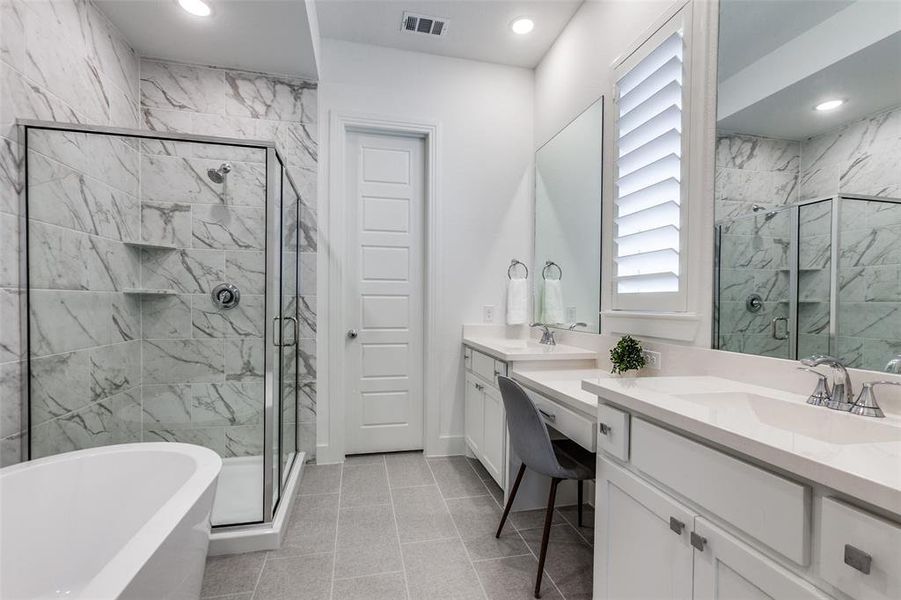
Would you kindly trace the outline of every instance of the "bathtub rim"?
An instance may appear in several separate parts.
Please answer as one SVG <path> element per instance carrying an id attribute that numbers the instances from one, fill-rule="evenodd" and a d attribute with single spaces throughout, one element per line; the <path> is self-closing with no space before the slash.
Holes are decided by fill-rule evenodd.
<path id="1" fill-rule="evenodd" d="M 196 445 L 174 442 L 138 442 L 113 445 L 68 452 L 32 460 L 0 469 L 0 481 L 12 475 L 41 467 L 45 465 L 88 459 L 96 456 L 137 453 L 173 453 L 188 456 L 194 460 L 195 470 L 168 498 L 165 502 L 151 511 L 139 530 L 122 546 L 110 560 L 82 586 L 75 597 L 92 598 L 114 598 L 121 594 L 193 507 L 217 480 L 222 464 L 220 456 L 210 449 Z"/>

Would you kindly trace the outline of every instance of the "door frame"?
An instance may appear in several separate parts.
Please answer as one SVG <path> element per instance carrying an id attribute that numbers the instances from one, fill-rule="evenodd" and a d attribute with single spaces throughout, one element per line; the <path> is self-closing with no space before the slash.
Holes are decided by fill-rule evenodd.
<path id="1" fill-rule="evenodd" d="M 345 226 L 346 208 L 346 150 L 349 133 L 361 133 L 418 137 L 425 142 L 425 160 L 423 262 L 423 350 L 423 435 L 422 444 L 426 454 L 433 453 L 439 437 L 439 401 L 437 353 L 426 351 L 437 346 L 438 332 L 440 266 L 438 261 L 439 235 L 438 155 L 440 124 L 432 121 L 351 112 L 331 111 L 329 115 L 329 138 L 327 186 L 328 205 L 319 217 L 325 216 L 326 223 L 321 223 L 328 236 L 316 269 L 327 276 L 321 284 L 318 305 L 325 352 L 318 354 L 326 359 L 324 381 L 320 382 L 319 397 L 326 400 L 317 405 L 317 460 L 321 463 L 343 462 L 345 456 L 346 380 L 344 376 L 346 343 L 343 324 L 347 322 L 345 297 L 348 292 L 343 270 L 347 239 Z"/>

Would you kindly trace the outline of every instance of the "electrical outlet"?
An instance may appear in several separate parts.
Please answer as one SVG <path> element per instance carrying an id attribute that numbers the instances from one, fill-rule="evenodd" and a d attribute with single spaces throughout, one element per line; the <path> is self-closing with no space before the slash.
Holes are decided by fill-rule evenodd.
<path id="1" fill-rule="evenodd" d="M 643 350 L 643 354 L 646 362 L 646 368 L 651 369 L 657 370 L 661 369 L 661 361 L 662 363 L 661 355 L 659 352 L 647 350 Z"/>
<path id="2" fill-rule="evenodd" d="M 483 305 L 483 323 L 493 323 L 495 318 L 495 305 Z"/>

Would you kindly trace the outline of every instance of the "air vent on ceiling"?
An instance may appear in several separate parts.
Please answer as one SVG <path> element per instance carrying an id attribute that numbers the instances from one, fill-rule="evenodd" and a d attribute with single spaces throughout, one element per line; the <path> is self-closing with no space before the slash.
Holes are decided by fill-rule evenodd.
<path id="1" fill-rule="evenodd" d="M 448 27 L 448 21 L 442 18 L 404 12 L 401 30 L 405 32 L 439 36 L 445 35 Z"/>

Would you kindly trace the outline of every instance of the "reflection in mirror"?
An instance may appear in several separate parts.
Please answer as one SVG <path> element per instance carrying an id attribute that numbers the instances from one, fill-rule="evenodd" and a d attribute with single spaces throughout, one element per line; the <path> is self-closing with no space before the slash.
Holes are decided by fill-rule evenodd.
<path id="1" fill-rule="evenodd" d="M 715 203 L 717 252 L 714 345 L 725 350 L 793 359 L 816 353 L 836 354 L 849 366 L 877 370 L 901 370 L 901 205 L 901 3 L 890 1 L 811 0 L 775 2 L 724 0 L 720 2 Z"/>
<path id="2" fill-rule="evenodd" d="M 585 331 L 599 332 L 600 278 L 603 97 L 582 113 L 536 152 L 535 228 L 533 281 L 535 298 L 535 321 Z"/>

